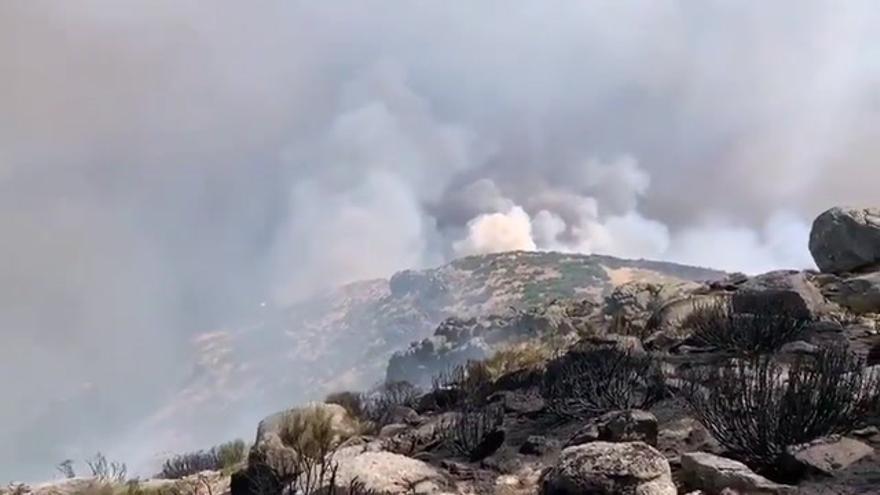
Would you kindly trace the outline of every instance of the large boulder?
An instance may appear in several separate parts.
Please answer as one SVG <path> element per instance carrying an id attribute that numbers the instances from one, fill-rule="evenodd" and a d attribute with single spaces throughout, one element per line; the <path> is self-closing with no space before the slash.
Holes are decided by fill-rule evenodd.
<path id="1" fill-rule="evenodd" d="M 579 495 L 584 494 L 607 495 L 676 495 L 677 491 L 672 481 L 669 463 L 656 449 L 642 442 L 620 443 L 595 442 L 563 449 L 558 462 L 543 474 L 541 482 L 541 494 L 546 495 Z"/>
<path id="2" fill-rule="evenodd" d="M 813 224 L 809 242 L 809 248 L 818 267 L 822 272 L 839 273 L 848 272 L 880 263 L 880 208 L 849 208 L 835 207 L 819 215 Z"/>
<path id="3" fill-rule="evenodd" d="M 858 314 L 873 313 L 880 312 L 880 271 L 867 274 L 838 279 L 826 285 L 824 289 L 830 299 L 839 304 Z"/>
<path id="4" fill-rule="evenodd" d="M 385 451 L 371 451 L 358 446 L 340 449 L 333 458 L 338 464 L 337 485 L 347 487 L 354 481 L 362 483 L 365 492 L 373 492 L 391 495 L 406 494 L 432 495 L 437 494 L 454 493 L 453 484 L 441 471 L 420 460 Z"/>
<path id="5" fill-rule="evenodd" d="M 857 440 L 836 435 L 815 440 L 804 444 L 788 447 L 783 463 L 794 476 L 815 475 L 833 476 L 837 472 L 874 453 L 874 449 L 868 445 Z"/>
<path id="6" fill-rule="evenodd" d="M 611 318 L 614 325 L 619 326 L 612 331 L 619 331 L 623 328 L 628 327 L 645 328 L 651 316 L 662 306 L 669 301 L 683 297 L 698 288 L 699 284 L 691 282 L 671 283 L 656 283 L 644 281 L 631 281 L 616 287 L 605 299 L 604 313 Z"/>
<path id="7" fill-rule="evenodd" d="M 816 318 L 826 310 L 826 301 L 820 289 L 812 283 L 803 271 L 779 270 L 770 272 L 750 278 L 740 285 L 731 302 L 736 313 L 748 313 L 765 311 L 769 308 L 777 308 L 795 316 L 803 318 Z"/>
<path id="8" fill-rule="evenodd" d="M 791 486 L 775 483 L 753 472 L 743 463 L 726 458 L 703 452 L 694 452 L 681 454 L 681 478 L 687 488 L 694 490 L 702 490 L 708 493 L 719 493 L 725 490 L 754 495 L 785 495 L 797 493 L 796 488 Z"/>
<path id="9" fill-rule="evenodd" d="M 658 432 L 657 418 L 649 412 L 640 410 L 626 410 L 624 411 L 613 411 L 592 419 L 568 441 L 567 446 L 578 445 L 594 441 L 625 442 L 641 441 L 653 446 L 657 446 Z"/>

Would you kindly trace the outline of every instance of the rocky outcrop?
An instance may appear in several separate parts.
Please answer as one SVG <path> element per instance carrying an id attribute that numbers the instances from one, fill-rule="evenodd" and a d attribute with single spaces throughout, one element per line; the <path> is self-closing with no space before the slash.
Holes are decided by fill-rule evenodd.
<path id="1" fill-rule="evenodd" d="M 637 495 L 675 495 L 677 491 L 672 481 L 670 467 L 663 455 L 652 447 L 642 442 L 620 443 L 595 442 L 567 448 L 563 450 L 557 463 L 545 472 L 541 481 L 541 495 L 579 495 L 583 494 L 610 495 L 626 494 Z"/>
<path id="2" fill-rule="evenodd" d="M 809 243 L 809 249 L 819 269 L 824 272 L 837 273 L 849 272 L 880 263 L 880 208 L 852 208 L 834 207 L 818 216 L 813 223 Z"/>
<path id="3" fill-rule="evenodd" d="M 744 463 L 707 453 L 699 452 L 681 454 L 681 477 L 687 488 L 694 490 L 701 490 L 709 494 L 719 494 L 725 490 L 752 495 L 792 495 L 798 492 L 795 487 L 775 483 L 753 472 Z"/>
<path id="4" fill-rule="evenodd" d="M 618 442 L 627 442 L 640 441 L 653 446 L 657 446 L 658 430 L 657 418 L 649 412 L 640 410 L 627 410 L 625 411 L 613 411 L 590 420 L 587 425 L 574 434 L 571 439 L 567 442 L 566 446 L 578 445 L 595 441 Z"/>
<path id="5" fill-rule="evenodd" d="M 874 313 L 880 312 L 880 271 L 851 277 L 835 279 L 826 284 L 823 290 L 831 300 L 857 314 Z"/>
<path id="6" fill-rule="evenodd" d="M 789 447 L 783 462 L 787 470 L 794 476 L 815 475 L 831 476 L 875 452 L 873 448 L 858 440 L 839 436 L 831 436 L 812 441 L 808 443 Z"/>
<path id="7" fill-rule="evenodd" d="M 739 285 L 732 299 L 733 309 L 739 313 L 748 313 L 765 310 L 769 308 L 779 308 L 795 316 L 803 318 L 815 318 L 826 311 L 827 303 L 820 289 L 810 280 L 805 272 L 790 270 L 777 270 L 749 278 Z"/>
<path id="8" fill-rule="evenodd" d="M 404 494 L 433 495 L 449 493 L 455 493 L 452 482 L 439 470 L 422 461 L 386 451 L 374 451 L 366 450 L 362 447 L 351 447 L 342 449 L 333 458 L 338 463 L 337 484 L 346 487 L 354 480 L 362 483 L 365 490 L 391 495 Z"/>
<path id="9" fill-rule="evenodd" d="M 671 283 L 658 283 L 643 281 L 631 281 L 616 287 L 609 296 L 605 298 L 605 314 L 612 319 L 613 324 L 620 327 L 628 327 L 645 328 L 651 316 L 667 302 L 681 298 L 700 287 L 700 284 L 691 282 Z"/>

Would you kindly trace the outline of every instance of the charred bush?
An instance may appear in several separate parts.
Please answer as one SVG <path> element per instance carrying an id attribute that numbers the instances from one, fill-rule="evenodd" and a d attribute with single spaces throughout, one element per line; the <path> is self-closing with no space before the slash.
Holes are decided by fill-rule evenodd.
<path id="1" fill-rule="evenodd" d="M 247 448 L 244 441 L 238 440 L 218 445 L 207 451 L 198 451 L 181 454 L 170 458 L 164 462 L 159 477 L 167 479 L 178 479 L 208 470 L 214 471 L 232 468 L 245 460 L 247 453 Z"/>
<path id="2" fill-rule="evenodd" d="M 742 354 L 764 354 L 773 353 L 785 344 L 798 339 L 811 320 L 807 313 L 785 304 L 777 304 L 774 298 L 764 298 L 736 296 L 719 302 L 698 307 L 681 325 L 693 331 L 691 341 L 696 345 L 713 347 L 720 350 Z"/>
<path id="3" fill-rule="evenodd" d="M 433 377 L 431 397 L 437 398 L 436 410 L 444 410 L 464 408 L 470 409 L 484 404 L 486 398 L 492 391 L 493 384 L 492 375 L 485 362 L 479 361 L 469 361 L 468 363 L 454 367 Z"/>
<path id="4" fill-rule="evenodd" d="M 440 435 L 444 443 L 457 454 L 465 457 L 474 462 L 490 455 L 501 446 L 504 440 L 504 431 L 500 429 L 503 423 L 503 408 L 498 405 L 492 405 L 472 409 L 464 410 L 440 425 Z"/>
<path id="5" fill-rule="evenodd" d="M 617 348 L 603 346 L 572 351 L 551 363 L 545 372 L 541 387 L 541 394 L 545 400 L 548 410 L 558 416 L 568 418 L 587 418 L 600 415 L 613 410 L 646 409 L 666 397 L 665 381 L 658 362 L 648 354 Z"/>
<path id="6" fill-rule="evenodd" d="M 369 421 L 372 425 L 380 427 L 394 421 L 397 412 L 401 407 L 410 408 L 415 408 L 422 392 L 409 382 L 400 381 L 387 383 L 362 396 L 361 400 L 362 406 L 362 413 L 360 418 Z"/>
<path id="7" fill-rule="evenodd" d="M 689 370 L 685 375 L 686 386 L 682 388 L 682 395 L 693 411 L 696 417 L 732 456 L 758 469 L 769 470 L 776 466 L 787 446 L 803 443 L 831 434 L 848 432 L 859 427 L 880 405 L 880 375 L 865 368 L 862 361 L 843 347 L 831 347 L 811 356 L 799 356 L 788 368 L 770 356 L 760 355 L 733 362 L 729 366 L 696 368 Z"/>

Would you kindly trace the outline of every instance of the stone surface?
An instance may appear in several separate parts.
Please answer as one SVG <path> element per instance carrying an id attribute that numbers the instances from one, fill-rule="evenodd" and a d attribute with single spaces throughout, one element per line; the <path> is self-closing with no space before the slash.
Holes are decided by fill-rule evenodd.
<path id="1" fill-rule="evenodd" d="M 519 452 L 526 455 L 542 456 L 555 451 L 560 448 L 560 444 L 557 440 L 548 438 L 540 435 L 530 435 L 527 439 L 520 447 Z"/>
<path id="2" fill-rule="evenodd" d="M 744 464 L 737 461 L 703 452 L 694 452 L 681 454 L 681 478 L 687 488 L 693 490 L 702 490 L 708 493 L 717 493 L 727 490 L 753 495 L 788 495 L 797 493 L 796 488 L 786 485 L 775 483 L 753 472 Z"/>
<path id="3" fill-rule="evenodd" d="M 404 494 L 435 495 L 435 494 L 454 493 L 452 482 L 439 470 L 422 461 L 385 451 L 373 452 L 364 452 L 359 446 L 339 450 L 333 458 L 338 462 L 337 485 L 346 486 L 354 479 L 364 484 L 364 488 L 389 495 Z"/>
<path id="4" fill-rule="evenodd" d="M 808 443 L 789 447 L 786 453 L 784 463 L 793 475 L 821 475 L 832 476 L 837 472 L 845 469 L 874 452 L 873 448 L 858 440 L 839 436 L 831 436 L 812 441 Z"/>
<path id="5" fill-rule="evenodd" d="M 818 216 L 813 223 L 809 243 L 809 249 L 819 269 L 824 272 L 840 273 L 852 271 L 880 262 L 880 208 L 850 208 L 834 207 Z"/>
<path id="6" fill-rule="evenodd" d="M 653 446 L 657 446 L 658 429 L 657 420 L 655 416 L 649 412 L 638 410 L 629 410 L 625 411 L 613 411 L 588 421 L 586 425 L 573 435 L 571 439 L 567 442 L 566 446 L 578 445 L 595 441 L 618 442 L 626 442 L 641 441 Z"/>
<path id="7" fill-rule="evenodd" d="M 671 471 L 667 460 L 654 448 L 642 442 L 620 443 L 595 442 L 564 449 L 557 463 L 545 472 L 541 481 L 541 495 L 579 495 L 584 494 L 607 495 L 627 494 L 636 495 L 675 495 L 677 491 L 671 479 Z"/>
<path id="8" fill-rule="evenodd" d="M 880 312 L 880 271 L 846 278 L 842 278 L 824 288 L 830 299 L 858 314 L 873 313 Z"/>
<path id="9" fill-rule="evenodd" d="M 806 318 L 815 318 L 822 314 L 826 311 L 826 301 L 819 288 L 810 280 L 805 272 L 789 270 L 777 270 L 750 278 L 739 286 L 732 300 L 733 310 L 738 313 L 750 313 L 752 309 L 759 311 L 765 311 L 768 307 L 784 309 L 789 313 L 796 316 Z"/>

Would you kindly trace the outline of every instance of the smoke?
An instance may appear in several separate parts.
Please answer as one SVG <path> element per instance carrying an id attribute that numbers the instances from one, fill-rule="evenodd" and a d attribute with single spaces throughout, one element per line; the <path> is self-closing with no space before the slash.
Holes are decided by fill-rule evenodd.
<path id="1" fill-rule="evenodd" d="M 468 237 L 452 244 L 456 255 L 461 256 L 519 250 L 533 251 L 538 248 L 532 237 L 532 226 L 530 217 L 522 208 L 517 206 L 504 213 L 488 213 L 482 214 L 468 222 Z"/>
<path id="2" fill-rule="evenodd" d="M 477 3 L 368 1 L 339 4 L 294 1 L 226 2 L 83 0 L 74 4 L 33 0 L 0 3 L 0 116 L 0 372 L 0 478 L 45 476 L 53 462 L 115 445 L 133 422 L 162 407 L 191 371 L 193 335 L 237 324 L 266 301 L 280 307 L 337 284 L 443 262 L 459 254 L 507 249 L 545 249 L 665 259 L 748 272 L 813 265 L 805 248 L 811 218 L 832 204 L 877 203 L 880 102 L 879 4 L 868 0 L 843 3 L 809 0 L 797 4 L 654 0 L 605 3 L 492 1 Z"/>

